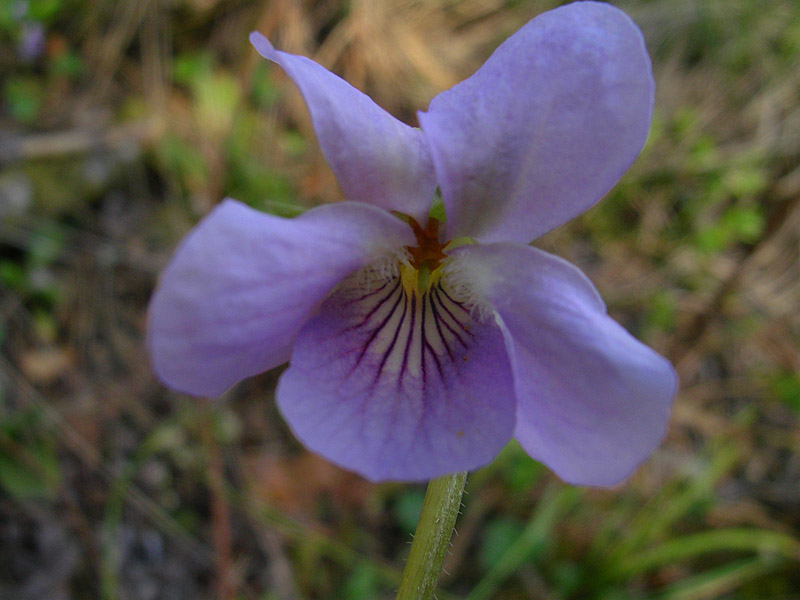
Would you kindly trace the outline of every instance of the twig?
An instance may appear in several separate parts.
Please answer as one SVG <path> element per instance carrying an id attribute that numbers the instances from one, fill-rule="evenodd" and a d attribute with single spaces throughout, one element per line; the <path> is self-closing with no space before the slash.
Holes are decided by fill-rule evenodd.
<path id="1" fill-rule="evenodd" d="M 205 446 L 208 459 L 207 475 L 211 507 L 211 528 L 215 559 L 217 597 L 221 600 L 231 600 L 235 594 L 232 572 L 232 537 L 228 504 L 225 492 L 224 467 L 219 446 L 216 438 L 214 412 L 213 407 L 208 407 L 200 425 L 202 438 Z"/>
<path id="2" fill-rule="evenodd" d="M 128 145 L 144 145 L 155 140 L 163 129 L 163 124 L 155 119 L 150 119 L 112 127 L 101 130 L 83 128 L 55 132 L 21 135 L 8 134 L 0 135 L 0 164 L 39 159 L 48 159 L 65 155 L 86 153 L 93 150 L 111 148 L 122 148 Z"/>

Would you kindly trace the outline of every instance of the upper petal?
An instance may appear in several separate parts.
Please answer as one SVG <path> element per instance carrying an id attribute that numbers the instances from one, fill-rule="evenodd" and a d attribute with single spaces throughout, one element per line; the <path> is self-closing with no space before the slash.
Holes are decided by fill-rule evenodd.
<path id="1" fill-rule="evenodd" d="M 668 361 L 635 339 L 606 314 L 604 306 L 592 284 L 579 270 L 565 261 L 534 248 L 513 244 L 495 244 L 490 246 L 464 248 L 460 256 L 463 267 L 473 276 L 477 291 L 491 303 L 503 321 L 513 365 L 518 402 L 515 437 L 531 455 L 549 466 L 567 482 L 585 485 L 611 485 L 624 479 L 658 444 L 665 432 L 671 403 L 677 389 L 677 377 Z"/>
<path id="2" fill-rule="evenodd" d="M 243 378 L 262 372 L 288 360 L 296 333 L 325 295 L 342 279 L 382 253 L 396 250 L 414 240 L 408 226 L 380 209 L 367 205 L 344 203 L 322 206 L 292 220 L 261 213 L 233 200 L 226 200 L 205 217 L 181 244 L 160 279 L 148 309 L 148 345 L 154 369 L 164 383 L 177 390 L 196 395 L 216 396 Z"/>
<path id="3" fill-rule="evenodd" d="M 426 294 L 409 293 L 396 274 L 379 281 L 359 274 L 342 284 L 298 334 L 289 369 L 282 375 L 276 395 L 280 409 L 297 436 L 307 447 L 340 465 L 373 480 L 425 480 L 448 473 L 476 468 L 490 461 L 512 436 L 515 416 L 513 380 L 502 333 L 494 321 L 481 320 L 442 285 L 434 285 Z"/>
<path id="4" fill-rule="evenodd" d="M 427 215 L 436 185 L 430 154 L 421 132 L 402 123 L 378 106 L 367 96 L 334 74 L 308 58 L 275 50 L 268 40 L 257 31 L 250 34 L 250 42 L 262 56 L 280 65 L 299 88 L 307 104 L 321 149 L 337 179 L 347 200 L 376 204 L 384 208 L 403 212 L 421 220 Z"/>
<path id="5" fill-rule="evenodd" d="M 419 113 L 420 123 L 428 139 L 447 211 L 449 237 L 469 235 L 484 241 L 530 241 L 588 209 L 609 190 L 633 161 L 645 142 L 651 118 L 654 88 L 650 62 L 640 31 L 625 13 L 605 3 L 578 2 L 539 15 L 503 43 L 473 76 L 433 99 L 427 113 Z"/>

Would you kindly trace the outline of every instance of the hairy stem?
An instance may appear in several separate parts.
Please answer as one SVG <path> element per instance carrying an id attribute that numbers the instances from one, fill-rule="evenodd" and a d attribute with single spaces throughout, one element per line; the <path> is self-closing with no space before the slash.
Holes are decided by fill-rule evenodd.
<path id="1" fill-rule="evenodd" d="M 460 507 L 467 474 L 460 472 L 431 480 L 428 485 L 422 509 L 407 562 L 405 566 L 396 600 L 430 600 L 433 596 Z"/>

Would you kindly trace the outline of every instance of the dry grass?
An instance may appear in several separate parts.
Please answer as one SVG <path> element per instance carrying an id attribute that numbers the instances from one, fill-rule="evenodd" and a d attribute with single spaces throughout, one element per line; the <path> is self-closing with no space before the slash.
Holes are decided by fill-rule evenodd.
<path id="1" fill-rule="evenodd" d="M 341 198 L 335 182 L 316 147 L 308 115 L 293 85 L 276 68 L 264 69 L 244 40 L 255 27 L 280 48 L 313 57 L 374 97 L 385 109 L 410 123 L 434 94 L 470 74 L 499 42 L 536 14 L 559 3 L 497 0 L 312 1 L 274 0 L 267 2 L 196 0 L 179 3 L 125 1 L 109 4 L 96 1 L 51 23 L 45 64 L 72 50 L 86 62 L 83 76 L 59 77 L 0 60 L 0 70 L 41 79 L 44 109 L 36 121 L 24 124 L 0 112 L 0 193 L 7 194 L 13 178 L 31 193 L 0 207 L 0 267 L 19 268 L 21 280 L 5 279 L 1 290 L 0 457 L 11 457 L 45 482 L 28 497 L 0 494 L 0 535 L 12 541 L 0 551 L 0 597 L 12 589 L 19 599 L 46 588 L 53 598 L 144 597 L 154 584 L 165 597 L 333 597 L 362 585 L 386 596 L 394 584 L 406 537 L 395 511 L 409 492 L 398 486 L 373 486 L 299 451 L 271 405 L 276 373 L 241 384 L 216 411 L 198 415 L 193 401 L 173 396 L 152 379 L 142 342 L 148 296 L 173 246 L 194 221 L 227 193 L 264 194 L 258 178 L 289 181 L 261 206 L 283 210 Z M 683 381 L 668 440 L 625 489 L 588 493 L 557 527 L 550 549 L 504 582 L 494 598 L 605 597 L 562 582 L 572 572 L 591 579 L 594 561 L 615 553 L 622 530 L 658 545 L 676 535 L 737 525 L 800 536 L 799 394 L 800 350 L 800 75 L 797 69 L 800 15 L 794 2 L 774 0 L 757 8 L 743 0 L 658 0 L 619 3 L 641 25 L 653 58 L 658 91 L 655 127 L 647 148 L 616 192 L 597 208 L 538 243 L 578 263 L 598 285 L 616 317 L 674 361 Z M 475 475 L 447 587 L 464 594 L 485 572 L 478 559 L 488 533 L 502 517 L 525 521 L 552 479 L 513 457 Z M 672 563 L 604 590 L 621 598 L 794 598 L 800 589 L 795 568 L 765 572 L 725 590 L 670 596 L 671 585 L 726 563 L 729 552 Z M 757 215 L 756 231 L 719 242 L 707 236 L 732 214 Z M 201 86 L 174 79 L 176 64 L 205 52 L 211 57 Z M 697 490 L 697 502 L 662 530 L 648 522 L 686 502 L 686 489 Z M 232 89 L 222 104 L 205 105 L 202 91 Z M 41 569 L 58 553 L 72 558 L 59 570 Z M 509 481 L 521 468 L 531 482 L 520 492 Z M 274 96 L 259 102 L 253 90 L 261 84 Z"/>

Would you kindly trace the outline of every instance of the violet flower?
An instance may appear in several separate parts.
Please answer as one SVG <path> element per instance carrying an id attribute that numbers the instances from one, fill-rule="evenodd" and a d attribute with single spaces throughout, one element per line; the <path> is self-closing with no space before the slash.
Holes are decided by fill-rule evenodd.
<path id="1" fill-rule="evenodd" d="M 609 485 L 621 481 L 655 448 L 664 433 L 677 380 L 670 364 L 611 320 L 596 289 L 576 267 L 527 243 L 590 207 L 610 189 L 638 154 L 646 138 L 651 118 L 654 87 L 649 59 L 639 30 L 623 12 L 604 3 L 578 2 L 540 15 L 503 43 L 473 76 L 433 99 L 427 112 L 419 113 L 420 129 L 403 125 L 354 88 L 309 59 L 278 51 L 258 32 L 249 38 L 260 54 L 281 66 L 303 93 L 322 149 L 348 201 L 316 208 L 292 220 L 261 213 L 226 199 L 187 236 L 164 272 L 149 308 L 149 347 L 156 372 L 169 387 L 194 395 L 216 396 L 240 380 L 290 361 L 275 392 L 279 408 L 298 438 L 313 451 L 372 480 L 422 480 L 487 464 L 513 436 L 529 454 L 572 484 Z M 446 222 L 427 218 L 438 186 L 446 213 Z"/>
<path id="2" fill-rule="evenodd" d="M 17 50 L 18 55 L 22 61 L 28 63 L 32 62 L 40 56 L 44 50 L 46 41 L 46 36 L 44 26 L 37 22 L 27 22 L 22 24 L 20 31 L 20 39 L 18 43 Z"/>

